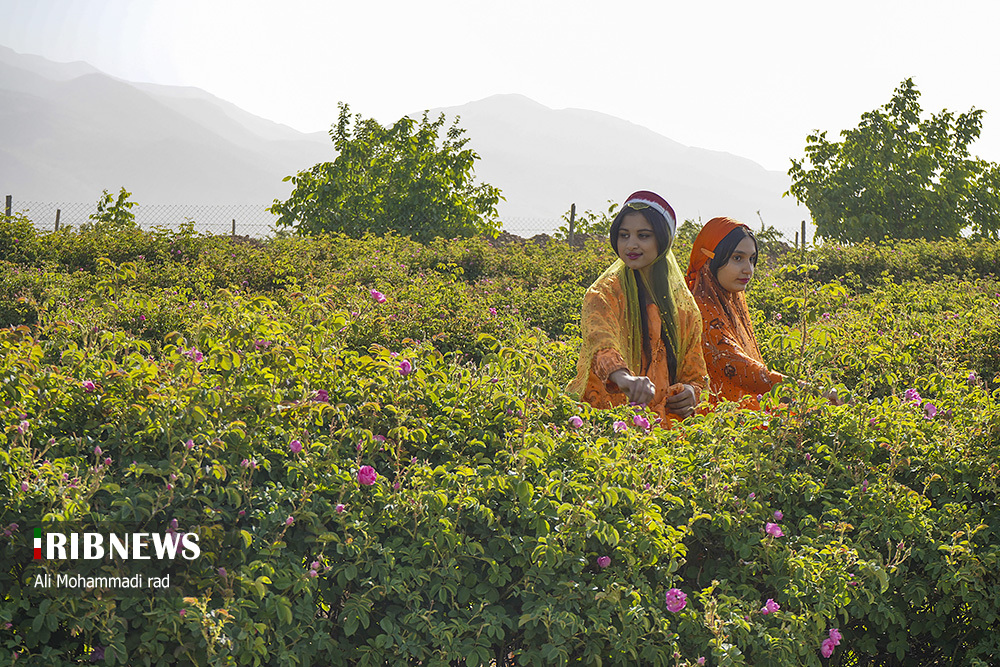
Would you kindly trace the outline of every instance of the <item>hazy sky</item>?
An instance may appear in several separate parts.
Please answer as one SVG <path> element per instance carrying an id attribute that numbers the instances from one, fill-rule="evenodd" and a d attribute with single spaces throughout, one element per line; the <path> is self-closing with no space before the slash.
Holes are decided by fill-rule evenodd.
<path id="1" fill-rule="evenodd" d="M 41 55 L 58 62 L 83 61 L 122 79 L 199 87 L 258 115 L 306 131 L 326 130 L 335 119 L 337 101 L 347 101 L 353 110 L 387 123 L 424 108 L 457 105 L 499 93 L 520 93 L 552 108 L 576 107 L 604 112 L 647 127 L 684 144 L 725 151 L 750 158 L 770 169 L 786 171 L 789 158 L 802 156 L 806 134 L 817 127 L 835 133 L 857 124 L 861 114 L 885 103 L 903 78 L 914 77 L 925 111 L 986 109 L 983 131 L 972 153 L 1000 162 L 1000 38 L 1000 1 L 932 2 L 921 0 L 758 1 L 666 1 L 424 0 L 418 1 L 216 0 L 0 0 L 0 43 L 19 52 Z"/>

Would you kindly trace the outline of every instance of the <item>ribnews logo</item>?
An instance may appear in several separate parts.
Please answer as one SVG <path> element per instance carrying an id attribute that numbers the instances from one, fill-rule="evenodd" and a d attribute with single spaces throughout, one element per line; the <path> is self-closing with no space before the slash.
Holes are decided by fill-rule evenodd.
<path id="1" fill-rule="evenodd" d="M 43 532 L 41 527 L 35 527 L 33 538 L 33 560 L 102 560 L 107 558 L 133 561 L 174 559 L 178 557 L 190 561 L 200 557 L 199 535 L 192 532 L 180 533 L 171 529 L 164 533 L 136 532 L 132 533 L 66 532 Z"/>
<path id="2" fill-rule="evenodd" d="M 197 532 L 179 532 L 176 521 L 172 521 L 164 532 L 151 531 L 144 526 L 113 523 L 90 525 L 66 523 L 43 524 L 33 528 L 31 545 L 33 567 L 25 568 L 24 587 L 39 594 L 52 595 L 60 591 L 105 595 L 111 593 L 118 595 L 148 594 L 170 589 L 176 592 L 178 585 L 188 587 L 193 573 L 196 577 L 202 568 L 194 563 L 203 553 Z"/>

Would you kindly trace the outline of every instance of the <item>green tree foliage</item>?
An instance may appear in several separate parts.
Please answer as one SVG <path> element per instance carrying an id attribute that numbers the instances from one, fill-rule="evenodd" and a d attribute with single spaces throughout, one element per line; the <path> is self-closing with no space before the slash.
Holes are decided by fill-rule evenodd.
<path id="1" fill-rule="evenodd" d="M 348 104 L 341 102 L 338 123 L 329 131 L 339 156 L 332 162 L 324 162 L 288 178 L 296 187 L 285 202 L 275 201 L 270 211 L 279 216 L 277 226 L 294 227 L 300 235 L 335 231 L 357 236 L 366 231 L 381 233 L 395 231 L 422 241 L 440 238 L 499 232 L 496 207 L 501 197 L 499 188 L 474 182 L 474 162 L 480 158 L 473 150 L 465 147 L 469 140 L 456 119 L 439 143 L 445 120 L 444 113 L 431 122 L 426 111 L 420 122 L 405 116 L 389 128 L 357 114 L 352 121 Z"/>
<path id="2" fill-rule="evenodd" d="M 676 240 L 688 244 L 693 244 L 697 237 L 703 225 L 692 219 L 685 219 L 677 230 L 676 236 Z"/>
<path id="3" fill-rule="evenodd" d="M 15 213 L 10 216 L 0 215 L 0 257 L 11 262 L 31 262 L 35 260 L 37 253 L 38 235 L 32 222 L 22 213 Z"/>
<path id="4" fill-rule="evenodd" d="M 793 160 L 788 173 L 793 182 L 788 193 L 809 207 L 819 236 L 849 242 L 888 237 L 937 239 L 956 236 L 966 228 L 978 235 L 991 236 L 1000 230 L 1000 169 L 998 165 L 970 156 L 969 146 L 980 134 L 983 110 L 974 109 L 958 115 L 946 110 L 922 120 L 919 93 L 911 78 L 902 82 L 887 105 L 864 114 L 858 127 L 841 132 L 842 142 L 829 142 L 824 131 L 808 135 L 804 161 Z"/>
<path id="5" fill-rule="evenodd" d="M 574 216 L 573 226 L 574 234 L 601 237 L 608 237 L 611 225 L 619 208 L 619 204 L 614 200 L 608 199 L 606 211 L 597 211 L 589 210 Z M 565 223 L 558 228 L 554 234 L 555 238 L 564 240 L 569 238 L 569 226 L 571 211 L 567 210 L 561 217 Z"/>
<path id="6" fill-rule="evenodd" d="M 123 187 L 115 198 L 105 189 L 97 204 L 97 211 L 89 217 L 90 222 L 82 224 L 81 230 L 85 232 L 107 233 L 120 232 L 137 229 L 135 221 L 135 214 L 130 210 L 138 204 L 128 199 L 132 194 Z"/>

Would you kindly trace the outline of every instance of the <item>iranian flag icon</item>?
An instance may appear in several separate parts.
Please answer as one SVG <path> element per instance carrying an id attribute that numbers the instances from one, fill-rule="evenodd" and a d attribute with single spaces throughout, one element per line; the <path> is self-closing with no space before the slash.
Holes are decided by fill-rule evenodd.
<path id="1" fill-rule="evenodd" d="M 42 533 L 40 527 L 36 527 L 34 530 L 34 560 L 38 560 L 42 559 Z"/>

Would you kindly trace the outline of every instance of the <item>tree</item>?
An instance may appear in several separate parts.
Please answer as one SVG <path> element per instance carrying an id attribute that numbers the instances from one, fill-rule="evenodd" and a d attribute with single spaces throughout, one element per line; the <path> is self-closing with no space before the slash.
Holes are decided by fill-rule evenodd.
<path id="1" fill-rule="evenodd" d="M 685 219 L 681 225 L 677 228 L 675 240 L 687 244 L 693 244 L 701 230 L 703 226 L 700 222 L 692 219 Z"/>
<path id="2" fill-rule="evenodd" d="M 445 122 L 444 113 L 433 123 L 425 112 L 420 123 L 406 116 L 390 127 L 384 127 L 374 120 L 355 116 L 353 125 L 348 105 L 341 102 L 338 123 L 329 131 L 338 154 L 334 161 L 321 163 L 286 179 L 296 186 L 285 202 L 276 200 L 270 210 L 279 217 L 278 226 L 294 227 L 299 234 L 335 231 L 349 234 L 399 232 L 424 242 L 437 236 L 450 237 L 499 232 L 496 207 L 501 197 L 499 189 L 487 184 L 475 184 L 473 173 L 478 154 L 465 147 L 468 140 L 456 117 L 439 146 L 439 134 Z"/>
<path id="3" fill-rule="evenodd" d="M 88 217 L 89 221 L 81 226 L 81 231 L 85 232 L 106 233 L 115 233 L 139 229 L 135 219 L 135 214 L 130 210 L 138 204 L 129 200 L 131 193 L 122 187 L 117 197 L 112 196 L 107 190 L 103 190 L 102 197 L 98 200 L 96 212 Z"/>
<path id="4" fill-rule="evenodd" d="M 589 210 L 575 216 L 573 227 L 575 235 L 600 236 L 609 236 L 611 226 L 620 205 L 614 200 L 607 199 L 607 208 L 605 212 Z M 569 236 L 569 223 L 571 215 L 571 210 L 567 210 L 562 216 L 564 223 L 554 233 L 555 239 L 566 240 Z"/>
<path id="5" fill-rule="evenodd" d="M 975 109 L 956 115 L 946 110 L 922 120 L 919 94 L 911 78 L 902 82 L 887 105 L 863 115 L 858 127 L 841 132 L 842 142 L 829 142 L 824 131 L 808 135 L 804 161 L 793 160 L 788 173 L 793 182 L 788 192 L 809 208 L 819 236 L 850 242 L 887 237 L 936 239 L 957 236 L 965 229 L 986 237 L 1000 230 L 1000 170 L 997 165 L 970 156 L 968 147 L 980 134 L 983 111 Z"/>

